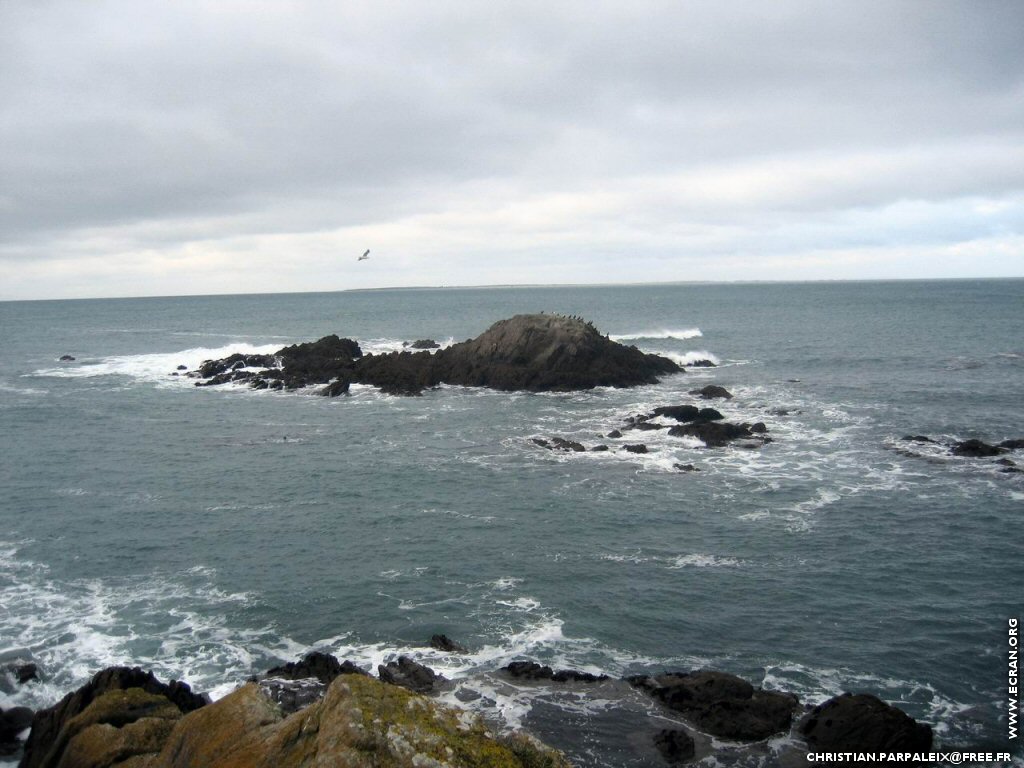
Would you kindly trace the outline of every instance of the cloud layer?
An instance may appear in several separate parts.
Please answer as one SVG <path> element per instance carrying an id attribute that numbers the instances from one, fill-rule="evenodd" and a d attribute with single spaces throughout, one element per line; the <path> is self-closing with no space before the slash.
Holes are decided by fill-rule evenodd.
<path id="1" fill-rule="evenodd" d="M 153 2 L 12 0 L 0 5 L 0 299 L 330 289 L 392 285 L 1024 275 L 1024 7 L 1016 2 L 798 2 L 504 3 Z M 354 258 L 369 246 L 374 256 L 358 264 Z"/>

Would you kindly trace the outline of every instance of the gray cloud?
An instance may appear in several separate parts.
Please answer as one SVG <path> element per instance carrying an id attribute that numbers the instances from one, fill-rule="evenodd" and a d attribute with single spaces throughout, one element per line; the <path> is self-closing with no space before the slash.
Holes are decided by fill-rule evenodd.
<path id="1" fill-rule="evenodd" d="M 575 248 L 594 254 L 593 271 L 601 270 L 601 254 L 649 248 L 697 265 L 708 228 L 718 228 L 714 249 L 758 259 L 754 241 L 804 248 L 812 232 L 819 250 L 850 247 L 846 223 L 854 218 L 875 228 L 858 239 L 865 244 L 901 240 L 914 230 L 929 244 L 929 224 L 911 216 L 906 201 L 927 201 L 925 208 L 958 226 L 934 226 L 944 244 L 1018 235 L 1024 178 L 1024 7 L 1016 2 L 756 2 L 604 4 L 586 3 L 430 4 L 235 2 L 84 3 L 13 0 L 0 5 L 0 267 L 8 285 L 0 297 L 35 295 L 50 258 L 81 274 L 74 290 L 102 291 L 117 270 L 134 271 L 130 283 L 142 292 L 163 292 L 146 280 L 154 254 L 205 253 L 181 266 L 229 291 L 234 268 L 216 254 L 262 248 L 274 237 L 299 261 L 367 237 L 405 249 L 410 276 L 429 278 L 414 259 L 432 255 L 430 241 L 507 260 L 500 266 L 467 260 L 461 282 L 503 281 L 541 253 L 555 276 L 579 271 Z M 972 213 L 971 200 L 1007 206 L 995 231 L 990 214 Z M 246 277 L 270 290 L 280 283 L 270 264 L 262 277 Z M 1015 252 L 1006 274 L 1024 274 L 1024 254 Z M 542 214 L 553 199 L 560 216 Z"/>

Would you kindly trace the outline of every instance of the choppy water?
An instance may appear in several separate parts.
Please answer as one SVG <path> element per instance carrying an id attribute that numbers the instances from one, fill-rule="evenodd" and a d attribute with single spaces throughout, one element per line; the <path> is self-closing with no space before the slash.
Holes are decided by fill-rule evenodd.
<path id="1" fill-rule="evenodd" d="M 944 746 L 1006 748 L 1006 621 L 1021 614 L 1024 475 L 1002 474 L 992 460 L 957 458 L 929 445 L 905 456 L 903 434 L 994 442 L 1024 435 L 1024 281 L 1007 281 L 436 290 L 121 300 L 0 303 L 0 488 L 0 658 L 32 658 L 45 672 L 42 684 L 0 683 L 0 705 L 47 706 L 104 665 L 132 662 L 221 695 L 247 676 L 316 647 L 367 665 L 408 653 L 458 681 L 449 697 L 506 724 L 528 727 L 587 766 L 659 765 L 648 738 L 673 718 L 620 683 L 559 688 L 509 683 L 494 670 L 519 657 L 610 675 L 702 667 L 723 669 L 816 703 L 846 689 L 874 693 L 933 725 Z M 564 394 L 514 394 L 446 387 L 417 398 L 392 398 L 360 386 L 340 399 L 232 388 L 198 388 L 170 371 L 235 351 L 268 351 L 331 333 L 356 338 L 367 352 L 398 348 L 405 339 L 469 339 L 502 317 L 541 310 L 582 315 L 618 340 L 685 361 L 709 357 L 720 364 L 637 389 Z M 686 392 L 708 383 L 724 384 L 736 398 L 716 405 L 732 421 L 765 421 L 775 441 L 759 450 L 707 449 L 657 432 L 630 433 L 625 441 L 599 439 L 630 415 L 695 399 Z M 557 454 L 538 448 L 530 439 L 558 435 L 587 444 L 645 441 L 652 453 Z M 722 753 L 705 763 L 774 764 L 785 759 L 785 739 Z M 437 631 L 471 646 L 471 655 L 457 658 L 422 646 Z M 701 472 L 677 473 L 674 463 L 696 464 Z"/>

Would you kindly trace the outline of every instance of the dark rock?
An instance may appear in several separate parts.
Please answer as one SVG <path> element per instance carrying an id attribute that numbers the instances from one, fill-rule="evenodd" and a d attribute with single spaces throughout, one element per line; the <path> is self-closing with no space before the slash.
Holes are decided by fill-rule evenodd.
<path id="1" fill-rule="evenodd" d="M 258 390 L 264 390 L 269 388 L 269 383 L 264 379 L 260 377 L 256 377 L 250 384 L 251 388 Z"/>
<path id="2" fill-rule="evenodd" d="M 708 385 L 700 389 L 690 391 L 688 394 L 697 395 L 705 399 L 713 399 L 717 398 L 732 399 L 733 395 L 723 387 L 716 385 Z"/>
<path id="3" fill-rule="evenodd" d="M 1018 467 L 1014 466 L 1007 466 L 1000 469 L 999 472 L 1006 474 L 1019 474 L 1024 473 L 1024 470 L 1022 470 Z"/>
<path id="4" fill-rule="evenodd" d="M 583 452 L 586 450 L 584 446 L 578 442 L 569 440 L 559 437 L 552 437 L 553 450 L 557 450 L 577 452 Z"/>
<path id="5" fill-rule="evenodd" d="M 1024 438 L 1020 439 L 1010 439 L 999 442 L 998 447 L 1003 449 L 1014 450 L 1024 449 Z"/>
<path id="6" fill-rule="evenodd" d="M 773 408 L 768 411 L 770 415 L 782 417 L 790 415 L 791 411 L 789 409 L 781 408 Z"/>
<path id="7" fill-rule="evenodd" d="M 627 444 L 623 446 L 625 451 L 636 454 L 645 454 L 649 452 L 647 446 L 643 444 Z"/>
<path id="8" fill-rule="evenodd" d="M 650 677 L 638 676 L 627 679 L 630 683 L 646 692 L 681 715 L 705 733 L 721 738 L 744 741 L 761 740 L 788 730 L 792 721 L 792 715 L 799 702 L 794 695 L 756 689 L 748 682 L 735 676 L 713 671 L 701 671 L 690 673 L 672 673 Z"/>
<path id="9" fill-rule="evenodd" d="M 449 653 L 462 654 L 470 653 L 467 648 L 443 634 L 435 634 L 431 636 L 429 643 L 430 647 Z"/>
<path id="10" fill-rule="evenodd" d="M 609 446 L 602 444 L 594 446 L 589 450 L 592 452 L 604 452 L 609 451 Z"/>
<path id="11" fill-rule="evenodd" d="M 653 738 L 654 745 L 662 756 L 668 763 L 673 764 L 686 762 L 695 756 L 695 743 L 692 737 L 684 731 L 676 729 L 662 729 Z"/>
<path id="12" fill-rule="evenodd" d="M 700 409 L 694 405 L 688 405 L 667 406 L 655 408 L 652 416 L 662 416 L 673 419 L 680 422 L 690 422 L 695 420 L 699 417 Z"/>
<path id="13" fill-rule="evenodd" d="M 320 390 L 319 394 L 323 396 L 332 397 L 336 397 L 343 394 L 348 394 L 350 387 L 350 381 L 346 378 L 339 378 L 322 389 Z"/>
<path id="14" fill-rule="evenodd" d="M 1008 458 L 1002 458 L 995 461 L 994 463 L 998 465 L 1006 466 L 1011 467 L 1016 466 L 1016 463 L 1012 460 Z"/>
<path id="15" fill-rule="evenodd" d="M 655 431 L 669 428 L 667 425 L 652 423 L 645 421 L 638 421 L 629 428 L 645 431 Z"/>
<path id="16" fill-rule="evenodd" d="M 704 422 L 719 421 L 724 419 L 724 417 L 718 410 L 709 407 L 700 409 L 696 422 Z"/>
<path id="17" fill-rule="evenodd" d="M 719 422 L 707 422 L 680 425 L 670 428 L 668 435 L 673 436 L 687 436 L 696 437 L 704 442 L 708 448 L 722 447 L 733 441 L 738 439 L 755 437 L 748 425 Z M 768 439 L 761 437 L 762 442 Z"/>
<path id="18" fill-rule="evenodd" d="M 418 693 L 429 693 L 440 683 L 444 681 L 444 677 L 434 672 L 427 667 L 414 661 L 406 656 L 400 656 L 396 662 L 390 662 L 385 665 L 378 665 L 378 675 L 381 681 L 402 687 Z"/>
<path id="19" fill-rule="evenodd" d="M 64 362 L 69 362 L 74 361 L 77 359 L 76 358 L 70 355 L 67 354 L 60 356 L 59 361 Z"/>
<path id="20" fill-rule="evenodd" d="M 348 674 L 355 674 L 368 675 L 368 673 L 350 661 L 339 662 L 335 656 L 317 651 L 308 652 L 299 662 L 290 662 L 267 671 L 265 677 L 295 680 L 310 678 L 315 678 L 326 685 L 330 684 L 338 676 Z"/>
<path id="21" fill-rule="evenodd" d="M 931 726 L 917 722 L 905 713 L 871 695 L 846 693 L 817 706 L 799 723 L 798 730 L 813 750 L 840 751 L 855 750 L 859 752 L 892 751 L 926 752 L 931 749 L 933 736 Z"/>
<path id="22" fill-rule="evenodd" d="M 7 710 L 0 710 L 0 756 L 7 756 L 16 754 L 21 747 L 20 734 L 31 726 L 33 719 L 33 711 L 24 707 L 15 707 Z"/>
<path id="23" fill-rule="evenodd" d="M 550 391 L 568 391 L 590 389 L 599 386 L 625 387 L 657 382 L 659 376 L 680 371 L 680 367 L 667 358 L 644 353 L 634 347 L 621 345 L 601 335 L 591 323 L 575 318 L 544 314 L 516 316 L 496 323 L 477 338 L 444 349 L 429 357 L 432 382 L 471 386 L 483 386 L 501 390 Z"/>
<path id="24" fill-rule="evenodd" d="M 514 678 L 534 681 L 545 680 L 562 683 L 577 682 L 593 683 L 604 681 L 609 679 L 607 675 L 596 675 L 575 670 L 564 670 L 554 671 L 551 667 L 534 662 L 526 661 L 515 661 L 502 669 Z"/>
<path id="25" fill-rule="evenodd" d="M 700 471 L 699 468 L 692 464 L 681 464 L 677 463 L 672 466 L 676 469 L 680 471 L 691 472 Z"/>
<path id="26" fill-rule="evenodd" d="M 558 670 L 552 675 L 551 679 L 556 682 L 576 682 L 593 683 L 606 681 L 610 678 L 606 675 L 596 675 L 575 670 Z"/>
<path id="27" fill-rule="evenodd" d="M 763 434 L 768 431 L 766 425 L 762 422 L 758 422 L 750 426 L 749 429 L 753 434 Z"/>
<path id="28" fill-rule="evenodd" d="M 525 661 L 517 661 L 509 663 L 502 669 L 513 677 L 518 679 L 537 680 L 550 680 L 554 677 L 554 672 L 550 666 L 543 666 L 535 662 Z"/>
<path id="29" fill-rule="evenodd" d="M 409 346 L 413 349 L 419 350 L 438 349 L 442 345 L 431 339 L 423 339 L 412 342 Z"/>
<path id="30" fill-rule="evenodd" d="M 950 452 L 954 455 L 969 457 L 987 457 L 996 456 L 1006 451 L 1008 449 L 998 446 L 993 446 L 976 439 L 970 439 L 965 441 L 955 443 L 952 447 Z"/>
<path id="31" fill-rule="evenodd" d="M 922 435 L 907 435 L 902 438 L 903 441 L 921 443 L 929 443 L 933 444 L 936 442 L 929 437 Z"/>
<path id="32" fill-rule="evenodd" d="M 619 429 L 614 429 L 606 435 L 607 438 L 614 439 L 622 437 L 622 433 Z"/>
<path id="33" fill-rule="evenodd" d="M 546 449 L 551 450 L 552 448 L 550 442 L 542 438 L 532 438 L 532 442 L 537 445 Z"/>
<path id="34" fill-rule="evenodd" d="M 187 366 L 182 364 L 177 366 L 176 370 L 180 371 L 184 371 L 188 370 Z"/>
<path id="35" fill-rule="evenodd" d="M 709 368 L 713 367 L 717 367 L 713 361 L 706 359 L 698 359 L 700 360 L 693 361 L 686 364 L 688 367 Z"/>
<path id="36" fill-rule="evenodd" d="M 19 684 L 23 684 L 32 680 L 39 680 L 37 664 L 31 663 L 26 664 L 18 665 L 13 668 L 16 679 Z"/>
<path id="37" fill-rule="evenodd" d="M 148 693 L 162 696 L 176 706 L 180 712 L 186 713 L 204 706 L 210 701 L 208 696 L 193 693 L 188 684 L 172 680 L 169 684 L 162 683 L 150 672 L 145 672 L 140 668 L 110 667 L 95 674 L 88 683 L 66 696 L 54 706 L 34 713 L 32 727 L 19 768 L 39 768 L 44 765 L 51 745 L 55 743 L 65 725 L 89 706 L 93 700 L 111 691 L 139 688 Z"/>

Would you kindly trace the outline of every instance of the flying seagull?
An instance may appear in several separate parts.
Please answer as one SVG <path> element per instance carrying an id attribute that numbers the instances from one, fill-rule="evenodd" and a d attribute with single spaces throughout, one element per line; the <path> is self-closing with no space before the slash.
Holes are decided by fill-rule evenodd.
<path id="1" fill-rule="evenodd" d="M 360 261 L 368 259 L 369 257 L 370 250 L 368 248 L 362 255 L 358 257 L 357 261 Z"/>

